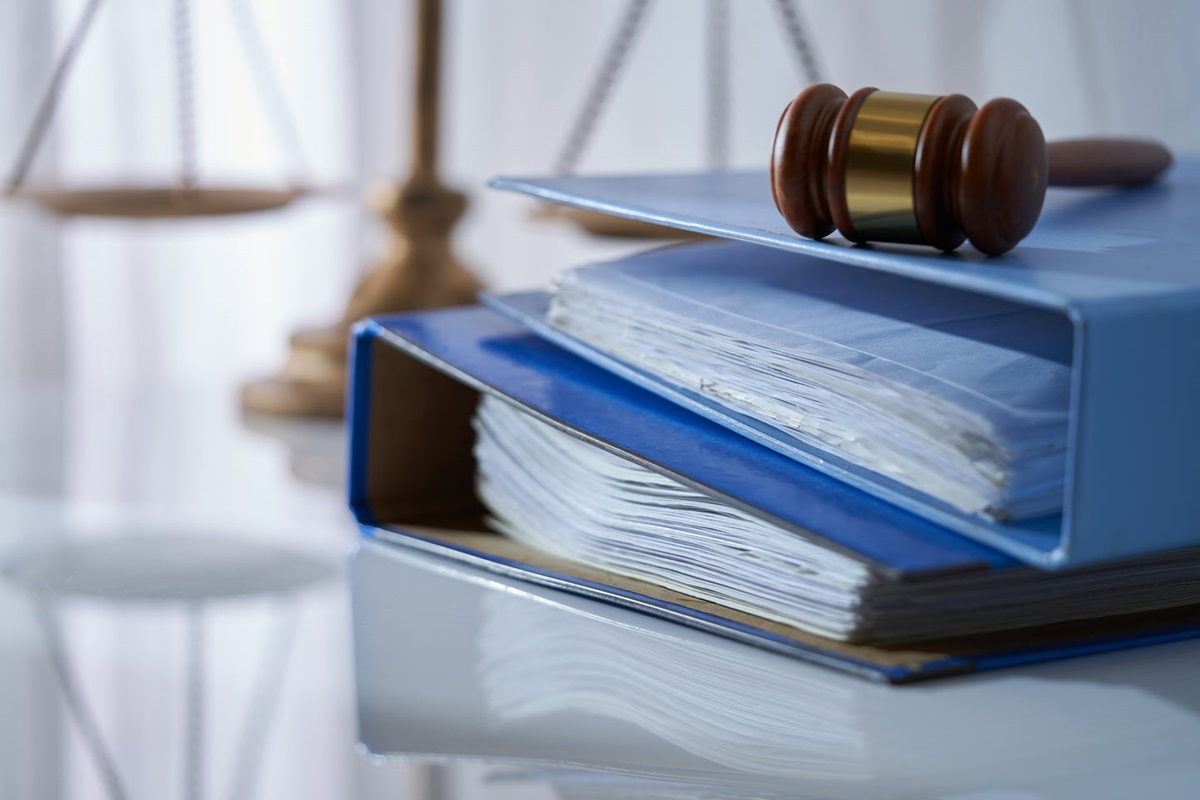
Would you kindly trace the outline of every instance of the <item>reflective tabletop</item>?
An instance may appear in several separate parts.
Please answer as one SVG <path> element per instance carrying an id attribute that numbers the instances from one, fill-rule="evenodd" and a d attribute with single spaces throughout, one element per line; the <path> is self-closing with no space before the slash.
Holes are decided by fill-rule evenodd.
<path id="1" fill-rule="evenodd" d="M 9 387 L 0 394 L 0 702 L 0 798 L 565 797 L 1064 798 L 1194 796 L 1200 773 L 1200 642 L 1187 642 L 904 687 L 883 686 L 606 605 L 525 584 L 390 544 L 360 539 L 342 497 L 344 446 L 341 424 L 248 419 L 237 410 L 234 387 L 90 389 Z"/>

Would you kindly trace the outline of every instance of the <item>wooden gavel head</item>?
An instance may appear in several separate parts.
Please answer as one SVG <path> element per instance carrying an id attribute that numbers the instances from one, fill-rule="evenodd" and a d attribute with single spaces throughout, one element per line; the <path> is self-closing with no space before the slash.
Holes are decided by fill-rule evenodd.
<path id="1" fill-rule="evenodd" d="M 831 84 L 817 84 L 803 91 L 784 110 L 775 134 L 771 168 L 771 188 L 775 203 L 791 228 L 805 237 L 820 239 L 836 229 L 856 244 L 877 241 L 924 244 L 951 251 L 968 239 L 979 250 L 992 256 L 1008 251 L 1030 232 L 1040 214 L 1048 182 L 1082 185 L 1144 182 L 1158 176 L 1170 163 L 1170 154 L 1160 146 L 1142 142 L 1092 141 L 1065 143 L 1058 159 L 1082 170 L 1053 181 L 1051 157 L 1039 125 L 1021 104 L 1008 98 L 993 99 L 979 108 L 963 95 L 926 96 L 862 89 L 849 96 Z M 1113 162 L 1098 164 L 1094 175 L 1088 172 L 1096 158 Z M 1127 153 L 1135 164 L 1121 161 Z"/>

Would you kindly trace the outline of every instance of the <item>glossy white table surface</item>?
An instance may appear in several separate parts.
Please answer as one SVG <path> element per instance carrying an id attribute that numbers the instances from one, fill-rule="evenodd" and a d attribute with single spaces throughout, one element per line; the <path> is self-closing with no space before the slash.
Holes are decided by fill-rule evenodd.
<path id="1" fill-rule="evenodd" d="M 342 438 L 340 425 L 245 420 L 237 410 L 233 385 L 183 389 L 157 386 L 105 390 L 11 385 L 0 391 L 0 786 L 2 798 L 277 797 L 630 797 L 1009 798 L 1196 797 L 1200 776 L 1200 642 L 1182 643 L 905 687 L 881 686 L 597 603 L 511 582 L 389 545 L 360 542 L 341 498 Z"/>

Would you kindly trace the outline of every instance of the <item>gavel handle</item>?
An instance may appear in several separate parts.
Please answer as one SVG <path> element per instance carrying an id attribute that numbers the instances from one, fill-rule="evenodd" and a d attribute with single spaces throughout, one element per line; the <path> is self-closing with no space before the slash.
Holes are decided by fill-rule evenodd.
<path id="1" fill-rule="evenodd" d="M 1054 186 L 1086 186 L 1131 185 L 1146 183 L 1156 180 L 1172 163 L 1172 155 L 1165 146 L 1150 140 L 1128 139 L 1087 138 L 1047 142 L 1048 170 L 1048 184 Z"/>

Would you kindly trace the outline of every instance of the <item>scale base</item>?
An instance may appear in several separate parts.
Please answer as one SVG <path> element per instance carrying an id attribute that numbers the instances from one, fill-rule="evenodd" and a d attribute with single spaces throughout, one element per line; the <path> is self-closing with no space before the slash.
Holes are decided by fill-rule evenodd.
<path id="1" fill-rule="evenodd" d="M 283 416 L 338 418 L 343 417 L 346 379 L 346 350 L 349 332 L 342 325 L 298 331 L 289 339 L 289 358 L 278 375 L 249 382 L 241 388 L 241 405 L 245 411 Z"/>
<path id="2" fill-rule="evenodd" d="M 299 331 L 290 338 L 288 359 L 277 376 L 250 382 L 242 388 L 241 403 L 246 411 L 287 416 L 338 417 L 344 415 L 347 374 L 346 361 L 350 327 L 363 317 L 475 303 L 482 284 L 456 257 L 449 246 L 449 232 L 466 207 L 464 195 L 431 182 L 411 181 L 403 186 L 385 186 L 374 192 L 373 207 L 392 227 L 394 235 L 386 255 L 363 277 L 349 299 L 340 321 L 331 327 Z"/>

